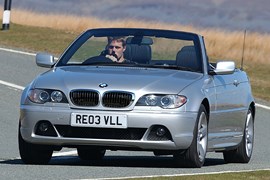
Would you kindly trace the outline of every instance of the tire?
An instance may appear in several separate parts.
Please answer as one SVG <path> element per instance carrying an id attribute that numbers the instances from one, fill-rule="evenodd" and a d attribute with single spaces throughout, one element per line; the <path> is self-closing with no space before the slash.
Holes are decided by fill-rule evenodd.
<path id="1" fill-rule="evenodd" d="M 83 147 L 81 148 L 77 148 L 77 152 L 80 159 L 83 160 L 88 160 L 86 161 L 93 160 L 99 160 L 103 159 L 103 158 L 105 154 L 106 150 L 102 149 L 87 148 L 83 148 Z"/>
<path id="2" fill-rule="evenodd" d="M 243 138 L 241 142 L 237 148 L 233 150 L 223 152 L 223 156 L 226 163 L 247 163 L 250 161 L 252 154 L 253 150 L 254 138 L 254 119 L 253 115 L 252 110 L 253 109 L 249 108 L 246 118 L 245 127 L 243 135 Z"/>
<path id="3" fill-rule="evenodd" d="M 208 134 L 208 114 L 203 104 L 202 106 L 201 104 L 198 114 L 196 123 L 193 134 L 194 134 L 193 140 L 189 148 L 184 152 L 179 151 L 178 153 L 174 154 L 174 158 L 177 164 L 178 165 L 188 167 L 196 168 L 200 168 L 204 165 L 207 150 Z"/>
<path id="4" fill-rule="evenodd" d="M 20 131 L 20 127 L 19 130 L 18 135 L 19 151 L 22 161 L 26 164 L 48 164 L 52 156 L 53 150 L 48 146 L 42 145 L 38 145 L 26 142 L 22 137 Z"/>

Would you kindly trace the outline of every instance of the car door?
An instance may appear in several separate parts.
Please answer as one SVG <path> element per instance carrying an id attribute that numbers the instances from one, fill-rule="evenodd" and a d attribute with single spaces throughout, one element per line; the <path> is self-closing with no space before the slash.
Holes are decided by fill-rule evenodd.
<path id="1" fill-rule="evenodd" d="M 224 146 L 224 143 L 238 142 L 240 137 L 242 133 L 242 124 L 241 120 L 243 111 L 243 101 L 242 94 L 240 86 L 241 86 L 241 81 L 240 83 L 236 72 L 232 74 L 222 75 L 214 75 L 212 76 L 216 93 L 215 94 L 215 107 L 216 108 L 212 109 L 209 123 L 209 147 L 215 146 L 215 148 Z"/>

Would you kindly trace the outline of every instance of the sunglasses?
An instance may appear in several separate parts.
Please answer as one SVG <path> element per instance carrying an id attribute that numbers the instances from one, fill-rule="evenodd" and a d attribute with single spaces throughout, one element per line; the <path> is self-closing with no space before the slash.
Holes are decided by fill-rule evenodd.
<path id="1" fill-rule="evenodd" d="M 122 47 L 118 46 L 109 46 L 109 49 L 114 49 L 112 48 L 120 49 Z"/>

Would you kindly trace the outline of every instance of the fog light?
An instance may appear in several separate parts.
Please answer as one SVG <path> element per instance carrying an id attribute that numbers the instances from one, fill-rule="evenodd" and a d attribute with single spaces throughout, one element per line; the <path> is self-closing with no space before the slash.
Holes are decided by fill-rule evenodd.
<path id="1" fill-rule="evenodd" d="M 165 128 L 159 127 L 156 132 L 156 135 L 160 137 L 164 136 L 166 133 L 166 132 Z"/>
<path id="2" fill-rule="evenodd" d="M 36 124 L 35 129 L 35 133 L 36 135 L 45 136 L 50 136 L 57 137 L 57 134 L 53 126 L 49 121 L 43 120 L 41 121 L 40 121 Z"/>
<path id="3" fill-rule="evenodd" d="M 40 122 L 39 129 L 41 132 L 45 132 L 49 129 L 49 125 L 50 126 L 48 122 L 42 122 L 41 124 Z"/>

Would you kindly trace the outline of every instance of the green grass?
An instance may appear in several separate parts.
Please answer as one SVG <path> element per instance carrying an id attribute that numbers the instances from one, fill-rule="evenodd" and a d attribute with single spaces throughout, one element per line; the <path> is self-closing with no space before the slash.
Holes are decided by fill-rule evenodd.
<path id="1" fill-rule="evenodd" d="M 24 50 L 31 52 L 48 52 L 58 57 L 64 50 L 80 33 L 69 32 L 61 30 L 46 28 L 27 26 L 15 24 L 10 24 L 10 30 L 4 31 L 0 31 L 0 46 L 16 48 Z M 264 99 L 265 100 L 270 101 L 270 76 L 269 74 L 270 64 L 257 63 L 253 62 L 246 62 L 244 67 L 250 77 L 253 93 L 256 98 Z"/>
<path id="2" fill-rule="evenodd" d="M 49 52 L 55 55 L 55 56 L 59 56 L 61 52 L 63 52 L 66 47 L 71 43 L 78 34 L 77 34 L 70 32 L 66 32 L 62 30 L 58 30 L 47 28 L 33 27 L 14 24 L 10 24 L 10 30 L 0 31 L 0 46 L 3 46 L 17 48 L 27 50 L 25 51 L 37 52 L 41 51 L 42 52 Z"/>
<path id="3" fill-rule="evenodd" d="M 270 178 L 270 171 L 266 170 L 262 170 L 260 171 L 247 172 L 235 173 L 225 173 L 219 174 L 201 175 L 183 176 L 167 177 L 163 177 L 147 178 L 143 178 L 143 179 L 162 180 L 166 179 L 175 180 L 269 180 Z M 136 179 L 131 179 L 134 180 L 141 180 L 141 178 L 134 178 Z"/>
<path id="4" fill-rule="evenodd" d="M 244 67 L 250 78 L 252 89 L 254 96 L 257 98 L 269 101 L 270 99 L 270 74 L 269 72 L 270 68 L 270 64 L 265 64 L 251 63 L 247 63 Z"/>

